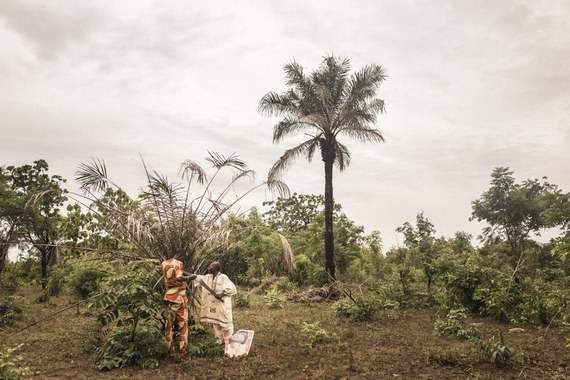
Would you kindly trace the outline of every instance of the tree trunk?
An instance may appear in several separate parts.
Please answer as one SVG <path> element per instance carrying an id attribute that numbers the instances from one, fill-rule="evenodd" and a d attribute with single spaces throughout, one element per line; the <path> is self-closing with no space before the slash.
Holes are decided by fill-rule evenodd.
<path id="1" fill-rule="evenodd" d="M 10 247 L 10 242 L 12 241 L 15 229 L 14 224 L 12 224 L 5 235 L 4 234 L 4 239 L 0 240 L 0 274 L 2 273 L 5 267 L 6 262 L 8 254 Z"/>
<path id="2" fill-rule="evenodd" d="M 333 211 L 334 207 L 333 186 L 333 166 L 334 158 L 324 157 L 325 173 L 325 229 L 324 233 L 325 253 L 325 268 L 327 272 L 331 277 L 332 280 L 336 279 L 335 270 L 334 245 L 333 224 Z"/>
<path id="3" fill-rule="evenodd" d="M 7 259 L 8 253 L 10 246 L 6 240 L 6 242 L 0 241 L 0 274 L 2 273 L 5 267 L 5 264 Z"/>
<path id="4" fill-rule="evenodd" d="M 47 285 L 48 272 L 49 252 L 47 247 L 44 249 L 40 250 L 41 256 L 41 273 L 42 277 L 41 281 L 42 289 L 46 291 Z"/>

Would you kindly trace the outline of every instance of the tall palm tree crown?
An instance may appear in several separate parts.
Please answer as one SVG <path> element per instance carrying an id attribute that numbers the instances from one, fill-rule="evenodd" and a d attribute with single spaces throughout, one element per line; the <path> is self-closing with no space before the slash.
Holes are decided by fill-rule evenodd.
<path id="1" fill-rule="evenodd" d="M 272 167 L 269 174 L 270 178 L 278 178 L 293 160 L 304 155 L 310 162 L 316 151 L 320 150 L 325 169 L 325 266 L 328 273 L 335 279 L 333 223 L 332 218 L 334 201 L 332 186 L 333 164 L 343 171 L 350 164 L 350 153 L 345 145 L 339 141 L 339 137 L 348 137 L 361 141 L 384 142 L 382 132 L 374 128 L 378 114 L 384 112 L 384 101 L 376 97 L 377 90 L 386 77 L 383 67 L 379 65 L 368 65 L 350 75 L 351 66 L 349 59 L 332 56 L 325 56 L 317 70 L 307 75 L 298 63 L 293 62 L 284 66 L 285 77 L 288 90 L 281 94 L 270 92 L 263 96 L 259 104 L 259 111 L 267 116 L 277 116 L 281 118 L 274 127 L 273 140 L 276 144 L 286 136 L 302 133 L 308 136 L 307 140 L 287 150 Z"/>

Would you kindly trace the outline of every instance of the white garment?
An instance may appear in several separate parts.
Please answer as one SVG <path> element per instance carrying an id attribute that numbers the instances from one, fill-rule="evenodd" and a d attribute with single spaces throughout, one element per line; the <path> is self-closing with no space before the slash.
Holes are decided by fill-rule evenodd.
<path id="1" fill-rule="evenodd" d="M 212 324 L 213 329 L 216 339 L 219 344 L 225 344 L 229 343 L 229 341 L 234 332 L 233 331 L 233 324 L 229 327 L 225 327 L 221 325 L 217 324 Z"/>
<path id="2" fill-rule="evenodd" d="M 210 323 L 219 325 L 226 330 L 233 332 L 233 323 L 232 302 L 231 297 L 237 293 L 236 287 L 233 283 L 225 274 L 219 273 L 215 277 L 211 274 L 197 276 L 194 286 L 201 287 L 200 306 L 200 318 L 201 322 Z M 221 301 L 218 299 L 207 290 L 202 287 L 202 283 L 206 285 L 210 288 L 217 294 L 222 292 L 223 296 Z"/>

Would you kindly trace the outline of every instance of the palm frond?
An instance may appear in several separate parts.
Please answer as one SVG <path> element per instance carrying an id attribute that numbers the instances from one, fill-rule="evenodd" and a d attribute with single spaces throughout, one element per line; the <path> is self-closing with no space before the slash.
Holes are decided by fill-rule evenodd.
<path id="1" fill-rule="evenodd" d="M 286 83 L 289 86 L 293 86 L 298 88 L 302 88 L 307 85 L 307 80 L 304 74 L 303 66 L 294 61 L 285 65 L 283 69 L 285 73 Z"/>
<path id="2" fill-rule="evenodd" d="M 106 190 L 110 184 L 105 163 L 102 159 L 94 159 L 89 163 L 81 163 L 78 168 L 75 174 L 75 179 L 80 185 L 80 189 L 85 192 L 90 191 L 94 191 L 101 192 Z"/>
<path id="3" fill-rule="evenodd" d="M 311 77 L 318 89 L 319 96 L 323 105 L 330 117 L 337 111 L 341 104 L 350 69 L 350 60 L 347 58 L 338 57 L 332 55 L 324 57 L 319 69 L 313 73 Z"/>
<path id="4" fill-rule="evenodd" d="M 315 148 L 314 146 L 319 144 L 319 138 L 312 138 L 292 148 L 285 151 L 283 155 L 279 159 L 273 166 L 270 170 L 268 178 L 272 180 L 279 178 L 285 169 L 291 164 L 293 160 L 300 156 L 304 154 L 308 154 L 312 150 L 313 152 Z"/>
<path id="5" fill-rule="evenodd" d="M 208 151 L 209 156 L 205 159 L 211 163 L 215 169 L 220 169 L 225 167 L 229 167 L 242 170 L 246 168 L 247 166 L 244 161 L 243 161 L 235 154 L 231 154 L 230 156 L 226 157 L 223 155 L 212 151 Z"/>
<path id="6" fill-rule="evenodd" d="M 382 133 L 380 130 L 367 127 L 358 124 L 350 125 L 340 129 L 338 132 L 339 136 L 343 134 L 362 142 L 375 142 L 379 143 L 385 141 Z"/>
<path id="7" fill-rule="evenodd" d="M 349 166 L 351 158 L 350 152 L 346 146 L 337 141 L 335 145 L 335 162 L 337 165 L 340 171 L 344 170 Z"/>
<path id="8" fill-rule="evenodd" d="M 289 188 L 287 184 L 284 182 L 280 180 L 276 179 L 268 179 L 265 183 L 267 187 L 272 193 L 276 194 L 280 198 L 289 198 L 291 193 Z"/>
<path id="9" fill-rule="evenodd" d="M 280 141 L 285 137 L 289 135 L 293 134 L 304 129 L 315 129 L 314 125 L 302 121 L 297 118 L 290 117 L 286 116 L 275 125 L 273 135 L 273 142 L 276 143 Z"/>
<path id="10" fill-rule="evenodd" d="M 283 255 L 285 266 L 290 277 L 294 275 L 296 268 L 295 256 L 287 239 L 281 233 L 277 233 L 280 239 L 282 245 L 283 251 Z"/>
<path id="11" fill-rule="evenodd" d="M 367 65 L 355 73 L 348 82 L 348 87 L 346 93 L 346 103 L 349 105 L 371 98 L 376 94 L 376 90 L 387 77 L 384 68 L 380 65 Z"/>
<path id="12" fill-rule="evenodd" d="M 248 170 L 244 170 L 240 171 L 232 177 L 232 179 L 230 183 L 232 184 L 238 181 L 243 178 L 246 178 L 255 179 L 256 173 L 255 171 L 251 169 L 246 169 Z"/>
<path id="13" fill-rule="evenodd" d="M 207 180 L 207 175 L 204 169 L 198 164 L 194 161 L 188 159 L 183 162 L 180 169 L 182 180 L 187 179 L 189 182 L 194 176 L 199 184 L 204 184 Z"/>
<path id="14" fill-rule="evenodd" d="M 31 194 L 31 195 L 26 202 L 23 209 L 27 209 L 35 207 L 46 195 L 54 191 L 53 189 L 49 189 L 45 190 L 37 191 Z"/>
<path id="15" fill-rule="evenodd" d="M 259 103 L 258 107 L 258 111 L 263 114 L 267 116 L 271 116 L 288 115 L 295 114 L 297 111 L 296 105 L 290 93 L 282 95 L 280 95 L 274 92 L 269 92 L 262 97 Z"/>

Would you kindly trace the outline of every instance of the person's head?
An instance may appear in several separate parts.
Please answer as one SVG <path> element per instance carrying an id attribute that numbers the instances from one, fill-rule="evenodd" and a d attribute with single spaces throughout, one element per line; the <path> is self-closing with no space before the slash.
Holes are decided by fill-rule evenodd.
<path id="1" fill-rule="evenodd" d="M 168 250 L 165 255 L 165 259 L 171 259 L 175 257 L 175 255 L 174 251 Z"/>
<path id="2" fill-rule="evenodd" d="M 218 261 L 214 261 L 208 266 L 207 270 L 209 274 L 210 273 L 214 275 L 217 275 L 221 270 L 221 263 Z"/>

